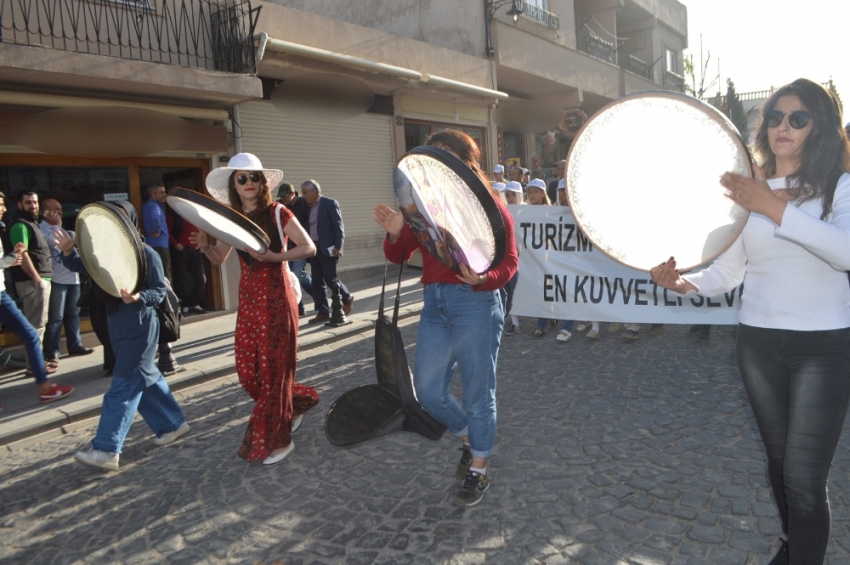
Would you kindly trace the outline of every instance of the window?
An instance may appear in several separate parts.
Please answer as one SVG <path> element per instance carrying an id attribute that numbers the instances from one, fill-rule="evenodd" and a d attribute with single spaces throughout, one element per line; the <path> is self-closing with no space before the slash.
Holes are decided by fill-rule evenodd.
<path id="1" fill-rule="evenodd" d="M 665 59 L 665 67 L 668 72 L 672 72 L 680 75 L 678 60 L 678 54 L 677 52 L 665 47 L 664 51 Z"/>
<path id="2" fill-rule="evenodd" d="M 548 0 L 525 0 L 527 4 L 538 7 L 539 8 L 544 10 L 548 10 Z"/>

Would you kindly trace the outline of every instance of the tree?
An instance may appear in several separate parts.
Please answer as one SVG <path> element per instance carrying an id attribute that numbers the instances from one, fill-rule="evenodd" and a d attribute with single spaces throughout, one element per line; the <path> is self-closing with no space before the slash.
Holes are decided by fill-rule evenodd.
<path id="1" fill-rule="evenodd" d="M 711 55 L 709 50 L 704 60 L 702 57 L 702 37 L 700 34 L 701 64 L 701 68 L 697 69 L 693 53 L 683 58 L 683 62 L 685 78 L 685 92 L 699 99 L 704 98 L 706 92 L 717 84 L 719 78 L 719 74 L 712 79 L 710 83 L 706 85 L 707 73 Z M 697 79 L 696 72 L 698 69 L 700 73 L 699 79 Z M 690 84 L 687 83 L 690 79 Z"/>
<path id="2" fill-rule="evenodd" d="M 748 129 L 747 116 L 742 103 L 738 96 L 733 81 L 727 78 L 726 106 L 724 110 L 726 114 L 737 128 L 744 139 L 747 139 Z"/>

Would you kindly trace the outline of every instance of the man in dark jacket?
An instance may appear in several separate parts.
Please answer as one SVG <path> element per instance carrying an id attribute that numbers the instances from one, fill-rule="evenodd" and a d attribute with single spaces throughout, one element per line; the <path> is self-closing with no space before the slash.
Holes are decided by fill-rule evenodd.
<path id="1" fill-rule="evenodd" d="M 301 184 L 302 195 L 310 207 L 310 213 L 308 217 L 308 224 L 305 228 L 316 246 L 316 255 L 308 260 L 311 265 L 313 284 L 313 294 L 318 314 L 308 322 L 317 323 L 331 319 L 326 293 L 326 286 L 338 291 L 342 304 L 342 312 L 346 315 L 350 312 L 354 299 L 345 286 L 338 278 L 337 265 L 342 253 L 344 238 L 344 227 L 339 205 L 336 200 L 322 196 L 319 184 L 314 180 L 310 179 Z"/>
<path id="2" fill-rule="evenodd" d="M 48 316 L 51 285 L 51 280 L 53 275 L 51 253 L 51 248 L 38 224 L 39 208 L 38 194 L 33 191 L 28 191 L 20 194 L 16 216 L 9 230 L 9 238 L 13 246 L 22 243 L 26 246 L 27 251 L 24 255 L 20 266 L 12 267 L 11 272 L 17 294 L 21 298 L 23 305 L 22 311 L 27 319 L 37 332 L 42 346 Z M 54 372 L 59 364 L 48 363 L 48 372 Z"/>
<path id="3" fill-rule="evenodd" d="M 306 200 L 295 191 L 293 185 L 289 183 L 282 183 L 278 190 L 278 201 L 286 206 L 293 214 L 306 232 L 309 228 L 310 206 Z M 307 258 L 294 261 L 289 261 L 289 269 L 295 274 L 298 279 L 303 292 L 313 298 L 315 306 L 315 298 L 312 288 L 312 278 L 306 271 Z M 305 309 L 302 300 L 299 304 L 299 316 L 305 315 Z M 295 243 L 290 241 L 289 248 L 296 247 Z"/>

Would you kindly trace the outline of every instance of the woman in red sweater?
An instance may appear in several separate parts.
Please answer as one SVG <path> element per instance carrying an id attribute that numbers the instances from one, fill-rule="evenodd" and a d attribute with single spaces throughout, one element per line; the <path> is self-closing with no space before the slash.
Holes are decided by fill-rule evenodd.
<path id="1" fill-rule="evenodd" d="M 419 325 L 414 372 L 414 384 L 419 402 L 430 415 L 445 425 L 463 443 L 461 460 L 455 476 L 464 481 L 456 499 L 458 506 L 471 506 L 478 503 L 489 486 L 486 463 L 493 452 L 496 426 L 496 367 L 504 321 L 504 308 L 499 291 L 516 272 L 518 262 L 512 216 L 494 194 L 505 225 L 507 244 L 503 259 L 484 273 L 477 273 L 460 264 L 461 275 L 445 266 L 421 245 L 401 214 L 381 203 L 375 207 L 375 220 L 388 232 L 383 246 L 385 254 L 392 263 L 406 262 L 417 249 L 422 249 L 423 263 L 424 304 Z M 473 139 L 459 130 L 446 130 L 431 136 L 426 143 L 453 153 L 471 168 L 489 188 L 486 178 L 479 168 L 480 153 Z M 463 387 L 462 406 L 452 395 L 449 388 L 456 369 L 460 371 Z"/>

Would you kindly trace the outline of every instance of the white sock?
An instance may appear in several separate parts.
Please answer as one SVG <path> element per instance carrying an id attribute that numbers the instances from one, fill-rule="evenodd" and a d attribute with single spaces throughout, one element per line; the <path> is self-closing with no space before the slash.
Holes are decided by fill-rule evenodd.
<path id="1" fill-rule="evenodd" d="M 480 468 L 470 467 L 469 471 L 473 471 L 481 475 L 486 475 L 487 473 L 487 469 L 485 468 Z"/>
<path id="2" fill-rule="evenodd" d="M 598 332 L 599 332 L 599 322 L 592 322 L 592 330 Z"/>
<path id="3" fill-rule="evenodd" d="M 515 315 L 511 315 L 512 324 L 518 327 L 520 326 L 520 322 L 519 317 Z"/>

